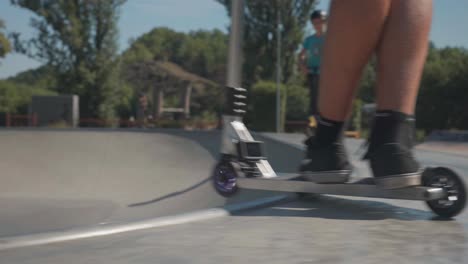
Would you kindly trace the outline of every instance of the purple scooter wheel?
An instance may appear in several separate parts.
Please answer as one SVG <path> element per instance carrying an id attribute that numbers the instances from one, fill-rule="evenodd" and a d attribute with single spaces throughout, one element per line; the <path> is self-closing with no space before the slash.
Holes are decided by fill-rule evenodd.
<path id="1" fill-rule="evenodd" d="M 229 197 L 234 195 L 238 191 L 237 182 L 237 174 L 236 170 L 231 162 L 227 161 L 220 161 L 215 167 L 213 173 L 212 180 L 213 178 L 213 184 L 216 191 L 221 195 L 225 197 Z"/>

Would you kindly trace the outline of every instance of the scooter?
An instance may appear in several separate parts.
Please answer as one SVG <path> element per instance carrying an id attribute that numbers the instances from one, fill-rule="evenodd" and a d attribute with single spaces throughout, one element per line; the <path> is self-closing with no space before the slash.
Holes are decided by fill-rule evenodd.
<path id="1" fill-rule="evenodd" d="M 223 124 L 221 156 L 213 171 L 212 180 L 215 190 L 221 195 L 227 197 L 235 195 L 239 189 L 247 189 L 289 192 L 300 194 L 321 194 L 378 198 L 425 201 L 429 208 L 437 215 L 444 218 L 451 218 L 462 212 L 466 204 L 466 186 L 462 178 L 454 170 L 444 167 L 427 167 L 421 173 L 420 186 L 396 189 L 381 189 L 376 186 L 373 178 L 367 178 L 352 182 L 327 184 L 307 181 L 299 174 L 276 173 L 268 161 L 264 151 L 263 142 L 255 140 L 245 125 L 242 121 L 247 109 L 247 91 L 243 88 L 227 87 Z M 337 181 L 344 175 L 327 175 L 327 177 L 335 177 Z"/>

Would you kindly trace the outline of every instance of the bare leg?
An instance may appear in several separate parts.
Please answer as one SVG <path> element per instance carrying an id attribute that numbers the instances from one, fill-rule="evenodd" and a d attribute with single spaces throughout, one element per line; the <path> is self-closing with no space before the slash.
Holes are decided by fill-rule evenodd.
<path id="1" fill-rule="evenodd" d="M 377 97 L 379 111 L 375 117 L 367 155 L 374 175 L 376 185 L 384 189 L 402 188 L 421 184 L 420 166 L 412 154 L 412 136 L 414 125 L 414 107 L 428 46 L 428 37 L 432 13 L 432 0 L 333 0 L 329 25 L 330 29 L 326 42 L 320 87 L 319 109 L 322 118 L 318 124 L 316 139 L 309 138 L 307 158 L 301 167 L 304 176 L 313 181 L 318 177 L 316 172 L 329 171 L 334 175 L 342 174 L 349 176 L 349 163 L 341 140 L 344 123 L 350 112 L 356 88 L 361 76 L 362 70 L 372 53 L 376 50 L 379 63 Z M 326 181 L 334 182 L 335 178 L 330 178 Z M 347 178 L 335 179 L 342 181 Z"/>
<path id="2" fill-rule="evenodd" d="M 420 81 L 427 53 L 429 41 L 429 34 L 432 15 L 432 0 L 392 0 L 390 16 L 388 18 L 377 53 L 378 61 L 377 105 L 379 110 L 392 110 L 413 115 Z"/>
<path id="3" fill-rule="evenodd" d="M 324 49 L 324 56 L 319 87 L 319 113 L 321 118 L 318 123 L 316 135 L 306 140 L 307 150 L 306 159 L 301 163 L 300 170 L 305 179 L 316 182 L 329 183 L 347 182 L 352 170 L 342 140 L 342 133 L 345 121 L 349 115 L 355 93 L 363 68 L 378 45 L 381 33 L 385 26 L 385 22 L 390 12 L 391 0 L 333 0 L 331 5 L 330 16 L 328 24 L 329 28 Z M 316 172 L 331 172 L 326 177 L 322 178 L 322 174 Z"/>
<path id="4" fill-rule="evenodd" d="M 377 97 L 378 111 L 375 116 L 367 155 L 374 175 L 376 184 L 383 188 L 401 188 L 421 184 L 420 165 L 412 154 L 414 127 L 415 122 L 413 115 L 420 81 L 428 48 L 428 39 L 432 14 L 432 0 L 392 0 L 391 9 L 377 49 L 378 67 Z"/>
<path id="5" fill-rule="evenodd" d="M 338 121 L 344 121 L 348 116 L 352 105 L 354 94 L 360 80 L 363 68 L 378 45 L 381 37 L 381 33 L 385 26 L 386 20 L 390 13 L 392 2 L 391 0 L 333 0 L 331 6 L 328 30 L 326 42 L 324 49 L 324 60 L 321 69 L 321 73 L 319 99 L 319 107 L 321 116 L 328 119 Z"/>

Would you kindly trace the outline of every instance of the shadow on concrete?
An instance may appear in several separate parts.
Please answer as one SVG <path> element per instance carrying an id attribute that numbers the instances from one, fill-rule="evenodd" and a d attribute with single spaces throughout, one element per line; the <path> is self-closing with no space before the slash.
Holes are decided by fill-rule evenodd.
<path id="1" fill-rule="evenodd" d="M 360 200 L 354 200 L 337 197 L 318 195 L 313 195 L 304 199 L 279 206 L 268 208 L 254 212 L 247 212 L 238 214 L 244 216 L 267 216 L 290 217 L 305 217 L 329 219 L 342 220 L 366 220 L 373 221 L 377 220 L 394 219 L 407 221 L 428 220 L 436 220 L 440 221 L 443 219 L 435 217 L 432 212 L 417 209 L 402 207 L 378 201 Z"/>
<path id="2" fill-rule="evenodd" d="M 185 189 L 168 194 L 148 201 L 140 202 L 128 205 L 128 207 L 135 207 L 148 205 L 157 203 L 162 201 L 168 199 L 187 193 L 201 186 L 210 181 L 211 181 L 211 177 L 209 177 Z"/>
<path id="3" fill-rule="evenodd" d="M 303 153 L 296 148 L 287 144 L 266 138 L 260 135 L 256 135 L 257 138 L 264 141 L 266 146 L 268 159 L 274 169 L 280 172 L 296 172 L 299 163 L 303 156 Z M 143 130 L 143 132 L 150 133 L 156 133 L 167 134 L 172 136 L 176 136 L 190 140 L 196 143 L 205 149 L 211 154 L 213 158 L 218 159 L 220 155 L 220 149 L 221 135 L 220 131 L 188 131 L 173 129 L 157 129 L 153 130 Z M 128 207 L 138 207 L 153 204 L 185 194 L 198 188 L 211 181 L 211 175 L 208 175 L 209 177 L 184 189 L 177 191 L 146 201 L 138 202 L 128 205 Z M 265 194 L 268 192 L 262 191 L 246 191 L 248 193 L 261 193 Z M 139 130 L 129 132 L 142 132 Z"/>

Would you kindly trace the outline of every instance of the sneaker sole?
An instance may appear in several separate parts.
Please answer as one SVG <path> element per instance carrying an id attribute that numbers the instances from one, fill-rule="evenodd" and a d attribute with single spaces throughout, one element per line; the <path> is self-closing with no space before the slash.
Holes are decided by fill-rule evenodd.
<path id="1" fill-rule="evenodd" d="M 350 170 L 341 170 L 337 171 L 315 172 L 310 172 L 306 171 L 301 173 L 301 175 L 304 180 L 316 183 L 345 183 L 349 181 L 352 171 Z"/>
<path id="2" fill-rule="evenodd" d="M 381 177 L 377 177 L 375 178 L 375 182 L 376 186 L 382 189 L 395 189 L 411 187 L 417 186 L 421 186 L 422 184 L 422 171 L 417 171 L 419 172 L 397 175 L 392 175 Z"/>

